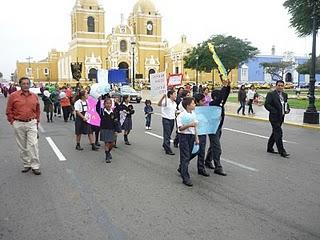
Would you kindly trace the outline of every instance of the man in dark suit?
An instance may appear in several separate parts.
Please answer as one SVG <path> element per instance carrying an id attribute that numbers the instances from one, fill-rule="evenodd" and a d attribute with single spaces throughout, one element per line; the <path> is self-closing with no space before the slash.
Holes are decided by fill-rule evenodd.
<path id="1" fill-rule="evenodd" d="M 278 80 L 276 83 L 276 89 L 273 91 L 267 94 L 264 106 L 269 112 L 269 120 L 272 126 L 272 133 L 268 141 L 267 152 L 272 153 L 279 153 L 283 157 L 287 158 L 289 155 L 285 150 L 283 146 L 283 142 L 282 138 L 283 136 L 283 132 L 281 127 L 284 120 L 284 116 L 290 112 L 289 106 L 287 102 L 288 98 L 287 94 L 283 92 L 284 86 L 284 81 Z M 273 148 L 275 142 L 278 149 L 278 152 L 275 152 Z"/>

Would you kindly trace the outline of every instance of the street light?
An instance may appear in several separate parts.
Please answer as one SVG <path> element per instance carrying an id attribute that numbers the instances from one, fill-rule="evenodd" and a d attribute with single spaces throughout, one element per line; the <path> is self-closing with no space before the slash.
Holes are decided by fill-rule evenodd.
<path id="1" fill-rule="evenodd" d="M 315 78 L 316 58 L 316 37 L 317 33 L 316 24 L 317 19 L 315 18 L 317 17 L 316 12 L 316 0 L 314 0 L 313 3 L 313 35 L 312 56 L 312 62 L 310 75 L 309 92 L 308 91 L 309 99 L 309 104 L 304 114 L 303 122 L 305 123 L 314 124 L 319 124 L 319 114 L 316 109 L 315 102 L 315 94 L 314 96 L 315 88 Z"/>
<path id="2" fill-rule="evenodd" d="M 198 91 L 198 66 L 199 62 L 198 59 L 199 61 L 199 57 L 197 54 L 196 56 L 196 81 L 197 93 Z"/>
<path id="3" fill-rule="evenodd" d="M 132 41 L 131 43 L 132 49 L 132 86 L 134 90 L 135 88 L 135 48 L 136 42 Z"/>

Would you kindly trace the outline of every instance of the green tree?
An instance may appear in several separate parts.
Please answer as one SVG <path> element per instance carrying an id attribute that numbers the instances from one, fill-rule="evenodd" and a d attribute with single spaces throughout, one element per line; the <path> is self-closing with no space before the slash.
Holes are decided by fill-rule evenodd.
<path id="1" fill-rule="evenodd" d="M 286 62 L 287 61 L 283 61 L 278 62 L 274 62 L 270 63 L 271 62 L 266 62 L 260 63 L 260 67 L 261 66 L 265 69 L 266 73 L 270 74 L 273 81 L 282 80 L 285 73 L 288 68 L 292 68 L 294 63 L 290 61 Z"/>
<path id="2" fill-rule="evenodd" d="M 185 62 L 184 67 L 192 69 L 197 69 L 200 71 L 210 72 L 214 69 L 217 69 L 217 66 L 213 60 L 212 55 L 208 47 L 208 42 L 214 43 L 216 52 L 225 67 L 228 74 L 229 74 L 231 70 L 239 67 L 239 65 L 258 54 L 258 48 L 251 46 L 250 42 L 246 40 L 242 40 L 232 36 L 214 35 L 207 40 L 203 42 L 198 44 L 196 48 L 195 46 L 184 59 Z"/>
<path id="3" fill-rule="evenodd" d="M 4 77 L 3 76 L 2 72 L 0 72 L 0 78 Z"/>
<path id="4" fill-rule="evenodd" d="M 313 9 L 314 3 L 316 7 L 316 29 L 320 29 L 320 4 L 319 0 L 286 0 L 283 5 L 287 10 L 288 8 L 288 12 L 291 16 L 290 21 L 290 26 L 296 29 L 297 33 L 300 37 L 307 36 L 311 34 L 312 34 Z"/>
<path id="5" fill-rule="evenodd" d="M 311 72 L 311 59 L 309 59 L 306 63 L 302 64 L 301 64 L 296 68 L 298 69 L 296 69 L 299 74 L 310 74 Z M 316 65 L 316 73 L 319 74 L 320 74 L 320 55 L 318 58 L 317 56 Z"/>

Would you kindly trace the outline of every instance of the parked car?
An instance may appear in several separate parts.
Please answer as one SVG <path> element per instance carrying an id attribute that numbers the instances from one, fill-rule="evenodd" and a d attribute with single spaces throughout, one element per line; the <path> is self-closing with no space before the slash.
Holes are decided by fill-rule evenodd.
<path id="1" fill-rule="evenodd" d="M 135 102 L 140 103 L 142 98 L 140 92 L 137 91 L 131 87 L 126 85 L 125 85 L 121 87 L 120 88 L 118 91 L 110 93 L 111 97 L 119 96 L 122 97 L 126 95 L 128 95 L 130 99 L 130 102 Z"/>

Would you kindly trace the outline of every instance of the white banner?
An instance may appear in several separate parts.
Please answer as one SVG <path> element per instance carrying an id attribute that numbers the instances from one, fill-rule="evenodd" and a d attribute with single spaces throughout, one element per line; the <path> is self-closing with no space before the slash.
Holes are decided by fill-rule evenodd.
<path id="1" fill-rule="evenodd" d="M 97 82 L 100 83 L 108 83 L 108 70 L 104 69 L 98 69 L 97 76 Z"/>
<path id="2" fill-rule="evenodd" d="M 169 78 L 168 82 L 168 86 L 178 86 L 182 84 L 182 80 L 183 76 L 182 74 L 173 74 L 175 75 L 170 75 Z"/>
<path id="3" fill-rule="evenodd" d="M 167 85 L 166 76 L 165 72 L 162 72 L 158 73 L 150 74 L 150 80 L 151 94 L 152 98 L 158 98 L 164 94 L 168 93 L 167 92 Z"/>

